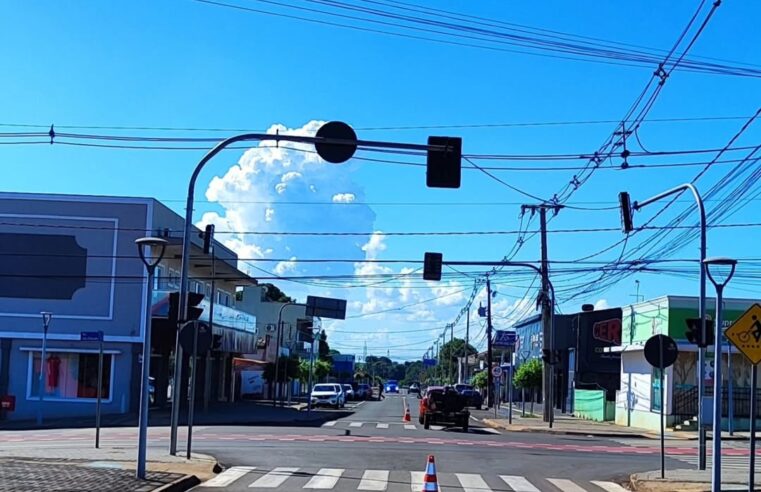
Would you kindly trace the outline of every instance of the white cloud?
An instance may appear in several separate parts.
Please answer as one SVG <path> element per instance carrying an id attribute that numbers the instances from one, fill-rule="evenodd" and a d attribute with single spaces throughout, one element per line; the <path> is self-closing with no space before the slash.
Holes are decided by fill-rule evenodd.
<path id="1" fill-rule="evenodd" d="M 275 213 L 274 209 L 269 207 L 265 209 L 265 221 L 268 222 L 272 221 Z"/>
<path id="2" fill-rule="evenodd" d="M 337 203 L 353 203 L 357 197 L 352 193 L 339 193 L 332 196 L 332 202 Z"/>
<path id="3" fill-rule="evenodd" d="M 366 259 L 377 259 L 379 254 L 384 251 L 385 251 L 387 247 L 384 242 L 385 237 L 381 231 L 374 231 L 367 243 L 361 247 L 362 251 L 365 251 L 366 255 Z"/>
<path id="4" fill-rule="evenodd" d="M 283 275 L 287 272 L 295 270 L 297 265 L 295 260 L 298 259 L 294 256 L 289 259 L 291 260 L 278 262 L 274 269 L 274 272 L 279 275 Z"/>
<path id="5" fill-rule="evenodd" d="M 594 306 L 595 310 L 602 310 L 610 308 L 610 307 L 607 300 L 605 299 L 599 299 L 599 300 L 595 302 Z"/>

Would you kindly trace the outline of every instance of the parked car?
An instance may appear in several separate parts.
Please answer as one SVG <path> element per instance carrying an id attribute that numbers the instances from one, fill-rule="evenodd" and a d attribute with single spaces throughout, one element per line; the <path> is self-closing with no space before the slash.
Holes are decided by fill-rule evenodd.
<path id="1" fill-rule="evenodd" d="M 387 382 L 386 380 L 384 391 L 387 393 L 397 393 L 399 392 L 398 381 L 396 380 L 388 380 Z"/>
<path id="2" fill-rule="evenodd" d="M 454 387 L 457 392 L 463 396 L 466 400 L 466 405 L 480 410 L 483 404 L 483 398 L 479 391 L 475 389 L 472 385 L 466 384 L 456 384 Z"/>
<path id="3" fill-rule="evenodd" d="M 362 400 L 366 400 L 372 397 L 372 387 L 368 384 L 359 384 L 355 393 L 357 399 Z"/>
<path id="4" fill-rule="evenodd" d="M 408 393 L 411 394 L 415 394 L 420 395 L 421 393 L 421 389 L 419 383 L 413 383 L 409 385 Z"/>
<path id="5" fill-rule="evenodd" d="M 346 396 L 342 386 L 338 384 L 318 384 L 313 387 L 311 394 L 311 402 L 314 407 L 323 406 L 331 406 L 337 409 L 341 408 L 345 406 Z"/>
<path id="6" fill-rule="evenodd" d="M 343 384 L 342 386 L 346 396 L 346 401 L 354 400 L 356 399 L 355 392 L 351 384 Z"/>

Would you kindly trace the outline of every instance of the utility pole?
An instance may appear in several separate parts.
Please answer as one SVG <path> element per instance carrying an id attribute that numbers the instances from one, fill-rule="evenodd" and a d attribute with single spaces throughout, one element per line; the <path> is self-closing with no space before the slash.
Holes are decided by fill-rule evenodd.
<path id="1" fill-rule="evenodd" d="M 468 381 L 468 358 L 469 354 L 468 353 L 469 335 L 470 313 L 470 306 L 467 310 L 466 325 L 465 341 L 464 348 L 464 355 L 463 374 L 463 378 L 462 382 L 464 383 Z"/>
<path id="2" fill-rule="evenodd" d="M 453 371 L 454 365 L 452 361 L 454 359 L 455 361 L 457 356 L 453 357 L 454 353 L 454 347 L 453 343 L 454 335 L 453 336 L 454 330 L 454 324 L 450 324 L 450 347 L 448 355 L 449 363 L 449 380 L 451 384 L 454 384 L 454 376 Z"/>
<path id="3" fill-rule="evenodd" d="M 494 394 L 492 370 L 492 359 L 493 355 L 492 344 L 492 329 L 491 292 L 490 280 L 487 274 L 486 285 L 487 283 L 487 330 L 486 334 L 487 340 L 487 394 L 488 406 L 495 405 L 494 398 Z"/>
<path id="4" fill-rule="evenodd" d="M 540 221 L 541 245 L 541 261 L 542 293 L 541 297 L 542 307 L 543 351 L 549 350 L 551 360 L 544 362 L 543 373 L 543 395 L 544 405 L 543 420 L 552 424 L 554 417 L 553 403 L 554 391 L 553 385 L 554 379 L 553 375 L 555 358 L 554 345 L 554 331 L 552 327 L 553 309 L 549 296 L 549 272 L 547 242 L 547 220 L 546 213 L 548 209 L 552 209 L 556 215 L 563 205 L 544 203 L 537 205 L 522 205 L 522 211 L 529 210 L 533 213 L 539 211 Z"/>

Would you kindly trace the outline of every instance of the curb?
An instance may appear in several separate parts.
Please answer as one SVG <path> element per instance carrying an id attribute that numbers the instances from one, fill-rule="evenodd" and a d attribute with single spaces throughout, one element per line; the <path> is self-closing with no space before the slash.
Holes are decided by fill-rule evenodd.
<path id="1" fill-rule="evenodd" d="M 158 488 L 154 489 L 154 492 L 183 492 L 201 483 L 200 479 L 194 475 L 184 475 L 184 476 L 170 483 L 164 485 Z"/>
<path id="2" fill-rule="evenodd" d="M 513 432 L 538 433 L 567 435 L 588 436 L 615 438 L 624 438 L 622 437 L 653 439 L 659 438 L 646 433 L 629 433 L 611 432 L 589 431 L 561 430 L 545 428 L 525 427 L 511 427 L 498 424 L 490 419 L 482 419 L 482 422 L 489 427 L 506 430 Z"/>

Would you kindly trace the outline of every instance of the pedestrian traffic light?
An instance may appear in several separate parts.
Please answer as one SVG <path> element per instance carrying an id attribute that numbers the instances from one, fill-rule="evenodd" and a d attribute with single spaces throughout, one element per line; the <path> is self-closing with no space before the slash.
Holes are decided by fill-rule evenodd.
<path id="1" fill-rule="evenodd" d="M 459 188 L 461 184 L 461 169 L 462 139 L 458 137 L 438 137 L 432 136 L 428 138 L 427 167 L 427 186 L 434 188 Z"/>
<path id="2" fill-rule="evenodd" d="M 443 259 L 443 254 L 441 253 L 426 252 L 424 256 L 424 269 L 423 276 L 424 280 L 439 281 L 441 280 Z"/>
<path id="3" fill-rule="evenodd" d="M 710 319 L 706 319 L 706 340 L 702 340 L 702 330 L 700 318 L 686 318 L 687 328 L 685 333 L 686 337 L 689 342 L 698 346 L 699 347 L 704 348 L 711 346 L 715 343 L 715 335 L 714 331 L 715 325 L 714 321 Z"/>
<path id="4" fill-rule="evenodd" d="M 542 349 L 542 360 L 547 364 L 552 364 L 552 351 L 549 349 Z"/>
<path id="5" fill-rule="evenodd" d="M 623 233 L 627 234 L 634 230 L 633 223 L 632 209 L 631 207 L 630 196 L 628 192 L 619 192 L 619 199 L 622 225 Z"/>

